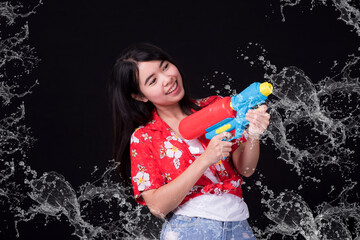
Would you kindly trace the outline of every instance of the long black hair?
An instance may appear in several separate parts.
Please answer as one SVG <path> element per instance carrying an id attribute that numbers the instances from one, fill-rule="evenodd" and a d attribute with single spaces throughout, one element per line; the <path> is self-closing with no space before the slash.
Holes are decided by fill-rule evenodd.
<path id="1" fill-rule="evenodd" d="M 189 95 L 188 87 L 181 71 L 168 54 L 160 48 L 150 43 L 136 43 L 125 49 L 115 61 L 110 72 L 108 83 L 108 92 L 109 96 L 113 122 L 113 158 L 120 163 L 119 167 L 120 175 L 123 184 L 128 187 L 131 183 L 130 178 L 131 173 L 130 154 L 130 139 L 132 134 L 136 128 L 152 120 L 152 112 L 155 107 L 150 101 L 144 102 L 138 101 L 133 98 L 131 94 L 142 95 L 139 86 L 139 73 L 137 63 L 155 60 L 162 60 L 169 61 L 177 67 L 183 79 L 183 83 L 185 94 L 179 103 L 182 111 L 189 116 L 192 112 L 191 109 L 198 110 L 201 108 L 193 103 Z"/>

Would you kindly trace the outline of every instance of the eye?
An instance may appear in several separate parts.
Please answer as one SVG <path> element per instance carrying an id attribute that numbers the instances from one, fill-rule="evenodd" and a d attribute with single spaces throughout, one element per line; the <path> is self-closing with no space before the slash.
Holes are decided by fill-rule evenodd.
<path id="1" fill-rule="evenodd" d="M 150 81 L 149 85 L 151 85 L 155 83 L 156 82 L 156 78 L 154 78 Z"/>
<path id="2" fill-rule="evenodd" d="M 170 63 L 166 63 L 163 68 L 163 70 L 166 70 L 168 68 L 169 64 Z"/>

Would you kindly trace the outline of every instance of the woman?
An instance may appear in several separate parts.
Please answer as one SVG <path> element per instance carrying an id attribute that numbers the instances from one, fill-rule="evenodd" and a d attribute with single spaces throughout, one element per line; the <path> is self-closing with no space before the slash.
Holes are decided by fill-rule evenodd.
<path id="1" fill-rule="evenodd" d="M 198 139 L 186 140 L 181 137 L 178 127 L 181 120 L 192 113 L 222 98 L 215 96 L 199 100 L 193 100 L 189 97 L 186 84 L 180 71 L 169 55 L 161 49 L 151 44 L 141 43 L 128 47 L 114 63 L 109 82 L 109 87 L 113 113 L 114 131 L 114 158 L 120 162 L 121 174 L 125 182 L 130 180 L 133 186 L 136 202 L 147 206 L 154 215 L 169 220 L 164 223 L 160 239 L 255 239 L 251 229 L 246 220 L 249 216 L 247 205 L 243 200 L 241 188 L 241 175 L 248 177 L 254 173 L 259 157 L 259 136 L 268 126 L 270 117 L 264 104 L 257 110 L 249 110 L 246 116 L 250 126 L 241 138 L 231 142 L 221 140 L 225 138 L 231 138 L 231 133 L 225 132 L 216 136 L 209 141 L 202 136 Z"/>

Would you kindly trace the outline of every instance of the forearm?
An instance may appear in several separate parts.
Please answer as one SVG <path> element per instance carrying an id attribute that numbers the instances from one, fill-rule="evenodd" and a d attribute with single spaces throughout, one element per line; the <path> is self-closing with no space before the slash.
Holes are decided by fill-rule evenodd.
<path id="1" fill-rule="evenodd" d="M 178 207 L 190 190 L 192 188 L 208 167 L 205 161 L 203 161 L 203 156 L 201 156 L 196 160 L 181 174 L 171 182 L 157 189 L 146 191 L 143 194 L 144 199 L 148 207 L 153 214 L 158 217 L 164 218 L 169 212 Z"/>
<path id="2" fill-rule="evenodd" d="M 267 108 L 264 104 L 255 110 L 251 109 L 246 114 L 246 120 L 249 121 L 248 134 L 249 136 L 245 144 L 236 150 L 233 154 L 233 162 L 235 167 L 238 172 L 244 176 L 248 177 L 252 175 L 255 171 L 259 158 L 260 150 L 259 139 L 262 133 L 265 131 L 269 124 L 270 115 L 266 112 Z"/>
<path id="3" fill-rule="evenodd" d="M 234 152 L 233 157 L 233 162 L 236 169 L 240 174 L 246 177 L 248 177 L 252 175 L 255 171 L 259 159 L 260 147 L 259 140 L 260 139 L 256 138 L 249 137 L 244 146 L 243 146 Z M 237 153 L 235 152 L 238 151 Z"/>

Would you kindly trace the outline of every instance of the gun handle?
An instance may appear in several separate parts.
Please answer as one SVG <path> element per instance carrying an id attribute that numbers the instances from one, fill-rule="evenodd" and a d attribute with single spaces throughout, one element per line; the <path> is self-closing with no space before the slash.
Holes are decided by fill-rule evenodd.
<path id="1" fill-rule="evenodd" d="M 236 122 L 235 118 L 227 118 L 223 120 L 210 127 L 206 129 L 207 134 L 206 132 L 205 136 L 207 139 L 211 139 L 215 136 L 225 131 L 230 132 L 235 129 L 235 126 Z"/>

